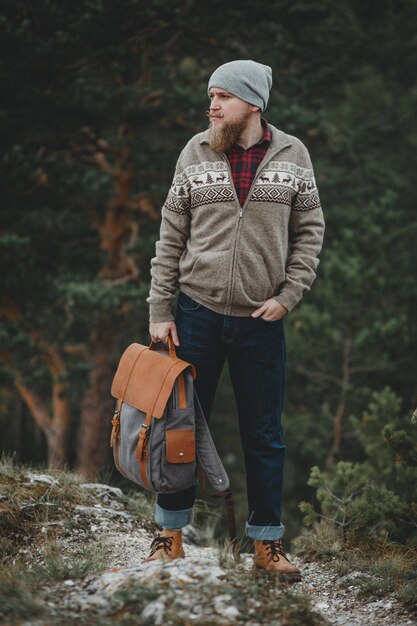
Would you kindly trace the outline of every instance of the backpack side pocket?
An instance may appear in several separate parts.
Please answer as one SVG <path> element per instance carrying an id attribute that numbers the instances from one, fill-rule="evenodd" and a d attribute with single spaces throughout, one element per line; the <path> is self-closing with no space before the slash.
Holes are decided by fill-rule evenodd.
<path id="1" fill-rule="evenodd" d="M 195 461 L 195 435 L 193 430 L 189 429 L 178 429 L 174 430 L 166 430 L 166 460 L 170 463 L 187 463 Z"/>

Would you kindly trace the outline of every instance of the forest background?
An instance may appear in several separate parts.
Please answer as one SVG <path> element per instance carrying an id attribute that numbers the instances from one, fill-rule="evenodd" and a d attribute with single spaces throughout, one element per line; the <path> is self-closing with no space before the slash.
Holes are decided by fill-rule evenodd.
<path id="1" fill-rule="evenodd" d="M 207 79 L 218 65 L 237 58 L 250 58 L 272 66 L 274 83 L 265 117 L 274 125 L 300 138 L 310 150 L 327 225 L 316 284 L 286 320 L 288 363 L 284 424 L 287 448 L 284 521 L 290 537 L 298 534 L 301 522 L 300 501 L 308 523 L 326 517 L 341 530 L 403 541 L 412 541 L 417 510 L 416 430 L 410 418 L 417 403 L 416 175 L 417 169 L 417 23 L 415 2 L 391 0 L 231 2 L 109 0 L 30 0 L 3 1 L 0 15 L 1 267 L 0 427 L 3 451 L 14 454 L 16 461 L 74 469 L 88 479 L 104 479 L 124 485 L 115 471 L 108 443 L 114 406 L 109 390 L 121 351 L 132 341 L 149 344 L 147 302 L 151 260 L 159 234 L 160 210 L 171 182 L 178 153 L 192 135 L 207 127 Z M 232 480 L 241 532 L 246 516 L 245 480 L 232 387 L 225 366 L 211 419 L 213 434 Z"/>

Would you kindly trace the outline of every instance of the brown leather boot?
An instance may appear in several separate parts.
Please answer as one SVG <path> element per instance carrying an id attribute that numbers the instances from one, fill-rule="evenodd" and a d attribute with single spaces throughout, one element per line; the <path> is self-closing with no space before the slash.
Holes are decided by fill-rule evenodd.
<path id="1" fill-rule="evenodd" d="M 149 557 L 142 562 L 146 562 L 159 559 L 170 560 L 178 558 L 184 558 L 185 556 L 182 544 L 182 534 L 181 530 L 175 530 L 165 529 L 151 542 L 151 551 Z"/>
<path id="2" fill-rule="evenodd" d="M 289 561 L 283 550 L 281 540 L 255 540 L 254 567 L 278 574 L 280 579 L 287 582 L 301 582 L 301 574 L 299 569 Z"/>

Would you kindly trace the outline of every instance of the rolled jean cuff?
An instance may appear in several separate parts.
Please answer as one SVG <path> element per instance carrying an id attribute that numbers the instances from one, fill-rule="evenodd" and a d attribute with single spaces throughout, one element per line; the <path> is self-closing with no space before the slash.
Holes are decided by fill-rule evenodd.
<path id="1" fill-rule="evenodd" d="M 250 538 L 260 540 L 268 540 L 272 541 L 280 539 L 283 537 L 285 530 L 285 526 L 282 524 L 275 526 L 264 526 L 252 525 L 246 522 L 246 535 Z"/>
<path id="2" fill-rule="evenodd" d="M 193 518 L 193 508 L 178 510 L 170 510 L 164 509 L 156 503 L 154 507 L 154 519 L 157 524 L 165 528 L 172 530 L 180 530 L 191 522 Z"/>

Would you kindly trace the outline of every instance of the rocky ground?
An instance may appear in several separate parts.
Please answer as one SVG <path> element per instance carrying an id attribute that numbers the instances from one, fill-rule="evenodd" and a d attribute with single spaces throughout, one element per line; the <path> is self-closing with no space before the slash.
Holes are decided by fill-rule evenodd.
<path id="1" fill-rule="evenodd" d="M 361 597 L 354 579 L 367 575 L 356 571 L 340 578 L 333 571 L 330 564 L 294 560 L 303 571 L 303 582 L 289 587 L 278 582 L 272 577 L 252 570 L 252 556 L 244 553 L 239 564 L 235 564 L 228 550 L 198 545 L 200 538 L 197 530 L 189 525 L 186 530 L 185 544 L 186 558 L 170 562 L 140 562 L 147 556 L 156 528 L 131 512 L 120 489 L 98 484 L 82 484 L 82 489 L 90 503 L 76 504 L 72 507 L 70 521 L 61 522 L 62 532 L 54 533 L 53 545 L 61 560 L 69 564 L 63 577 L 62 566 L 57 580 L 39 581 L 34 585 L 38 603 L 43 606 L 38 617 L 13 622 L 13 611 L 3 615 L 2 624 L 21 624 L 25 626 L 45 626 L 50 624 L 107 625 L 113 624 L 134 625 L 232 625 L 243 624 L 254 626 L 262 624 L 299 626 L 327 624 L 345 626 L 411 626 L 417 624 L 417 620 L 403 609 L 394 598 Z M 57 520 L 45 523 L 41 530 L 46 542 L 38 541 L 29 549 L 23 545 L 16 560 L 27 558 L 27 567 L 42 567 L 45 563 L 49 544 L 48 533 L 61 524 Z M 94 550 L 103 555 L 103 561 L 99 571 L 82 576 L 71 576 L 71 570 L 83 553 L 94 554 Z M 34 484 L 56 480 L 52 476 L 28 473 L 26 479 Z"/>

